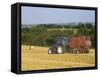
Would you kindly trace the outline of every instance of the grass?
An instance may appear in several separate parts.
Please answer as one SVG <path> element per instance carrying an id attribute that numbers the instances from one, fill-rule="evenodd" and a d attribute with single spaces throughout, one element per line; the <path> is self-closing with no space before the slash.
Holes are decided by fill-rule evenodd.
<path id="1" fill-rule="evenodd" d="M 22 48 L 22 53 L 21 51 L 22 55 L 21 60 L 22 61 L 21 68 L 22 71 L 29 70 L 35 70 L 52 69 L 65 68 L 69 68 L 84 67 L 90 67 L 95 66 L 95 55 L 94 51 L 95 51 L 94 49 L 90 49 L 89 52 L 89 54 L 66 54 L 68 53 L 64 54 L 48 54 L 48 47 L 40 47 L 32 46 L 31 50 L 29 50 L 29 46 L 27 46 L 23 45 Z"/>

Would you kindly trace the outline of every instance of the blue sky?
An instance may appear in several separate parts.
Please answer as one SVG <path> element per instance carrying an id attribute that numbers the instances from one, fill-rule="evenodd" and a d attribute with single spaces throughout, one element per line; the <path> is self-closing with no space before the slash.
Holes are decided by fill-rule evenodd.
<path id="1" fill-rule="evenodd" d="M 91 10 L 81 10 L 75 9 L 77 10 L 73 9 L 64 9 L 54 8 L 50 8 L 36 7 L 23 6 L 21 7 L 22 11 L 21 9 L 21 17 L 22 15 L 21 19 L 22 17 L 21 21 L 23 21 L 20 23 L 25 24 L 48 24 L 52 23 L 50 24 L 55 23 L 71 23 L 75 22 L 76 23 L 81 22 L 85 23 L 83 22 L 95 22 L 95 11 Z"/>

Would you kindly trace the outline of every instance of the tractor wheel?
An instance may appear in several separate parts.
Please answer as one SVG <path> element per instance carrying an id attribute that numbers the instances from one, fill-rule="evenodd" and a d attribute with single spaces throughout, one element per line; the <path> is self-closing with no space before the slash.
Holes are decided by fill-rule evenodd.
<path id="1" fill-rule="evenodd" d="M 58 54 L 60 54 L 64 53 L 63 49 L 60 45 L 57 49 Z"/>
<path id="2" fill-rule="evenodd" d="M 75 54 L 79 54 L 80 53 L 78 49 L 77 48 L 73 48 L 71 52 L 71 53 Z"/>
<path id="3" fill-rule="evenodd" d="M 53 47 L 52 47 L 48 49 L 48 54 L 58 54 L 57 48 Z"/>
<path id="4" fill-rule="evenodd" d="M 48 50 L 48 54 L 52 54 L 52 48 L 49 48 Z"/>

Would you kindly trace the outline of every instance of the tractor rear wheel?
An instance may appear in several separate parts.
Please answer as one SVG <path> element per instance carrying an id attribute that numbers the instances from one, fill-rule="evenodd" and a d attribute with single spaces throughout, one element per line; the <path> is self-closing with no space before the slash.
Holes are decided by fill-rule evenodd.
<path id="1" fill-rule="evenodd" d="M 59 55 L 60 54 L 64 53 L 64 48 L 62 46 L 58 46 L 60 47 L 57 47 L 57 51 Z"/>

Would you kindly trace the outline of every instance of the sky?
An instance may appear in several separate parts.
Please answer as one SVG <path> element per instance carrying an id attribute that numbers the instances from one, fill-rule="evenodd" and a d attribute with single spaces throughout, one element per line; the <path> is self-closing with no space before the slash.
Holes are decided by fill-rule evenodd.
<path id="1" fill-rule="evenodd" d="M 93 10 L 87 10 L 73 9 L 69 9 L 55 8 L 51 8 L 37 7 L 26 6 L 22 6 L 21 9 L 21 24 L 27 24 L 25 25 L 30 24 L 53 24 L 57 23 L 55 24 L 64 23 L 75 23 L 84 22 L 82 23 L 86 22 L 84 23 L 89 22 L 95 22 L 95 11 Z"/>

